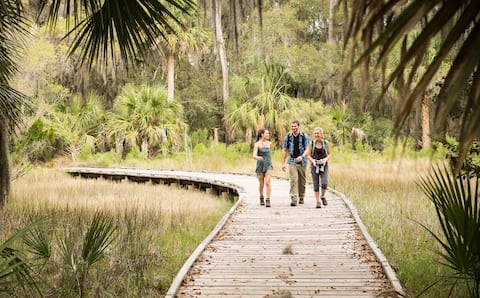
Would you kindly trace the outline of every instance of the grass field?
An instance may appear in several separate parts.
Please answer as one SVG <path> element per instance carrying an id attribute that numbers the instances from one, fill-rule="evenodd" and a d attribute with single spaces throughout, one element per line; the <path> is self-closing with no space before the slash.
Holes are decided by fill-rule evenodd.
<path id="1" fill-rule="evenodd" d="M 101 211 L 108 215 L 117 227 L 116 239 L 110 246 L 101 262 L 92 267 L 88 276 L 88 296 L 137 297 L 162 297 L 181 266 L 197 246 L 210 232 L 221 218 L 231 208 L 231 202 L 202 193 L 160 185 L 146 184 L 144 185 L 126 182 L 117 183 L 104 180 L 91 180 L 71 177 L 60 171 L 53 169 L 38 168 L 13 182 L 13 198 L 2 212 L 0 227 L 2 236 L 10 235 L 18 228 L 37 218 L 45 217 L 49 220 L 40 227 L 48 239 L 53 253 L 51 257 L 44 265 L 35 268 L 41 278 L 46 280 L 40 285 L 42 293 L 57 297 L 67 297 L 76 296 L 75 285 L 78 273 L 65 257 L 60 248 L 62 243 L 71 243 L 72 249 L 71 258 L 75 259 L 75 264 L 81 264 L 83 236 L 94 213 Z"/>

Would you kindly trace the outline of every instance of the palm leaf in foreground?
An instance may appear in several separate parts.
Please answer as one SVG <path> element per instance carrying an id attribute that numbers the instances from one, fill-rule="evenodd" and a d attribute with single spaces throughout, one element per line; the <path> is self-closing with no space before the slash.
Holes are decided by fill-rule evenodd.
<path id="1" fill-rule="evenodd" d="M 171 20 L 182 26 L 174 11 L 179 10 L 187 15 L 195 6 L 195 2 L 191 0 L 167 0 L 163 1 L 153 0 L 90 0 L 86 1 L 74 0 L 53 0 L 49 8 L 48 15 L 52 25 L 56 23 L 60 15 L 64 15 L 68 22 L 69 17 L 73 17 L 74 26 L 67 36 L 72 35 L 74 39 L 70 49 L 70 54 L 80 49 L 81 55 L 81 61 L 86 62 L 91 66 L 93 62 L 101 58 L 106 62 L 108 57 L 114 59 L 114 44 L 118 45 L 123 61 L 132 61 L 149 51 L 160 35 L 164 38 L 170 33 L 175 31 L 170 24 Z M 42 0 L 43 8 L 45 8 L 48 1 Z M 60 8 L 65 8 L 61 13 Z"/>
<path id="2" fill-rule="evenodd" d="M 407 5 L 404 0 L 380 1 L 359 0 L 353 2 L 352 13 L 345 40 L 345 46 L 352 40 L 354 51 L 359 50 L 361 43 L 363 47 L 360 57 L 353 64 L 349 73 L 364 63 L 368 63 L 374 54 L 379 50 L 376 68 L 381 68 L 401 41 L 406 45 L 399 62 L 391 73 L 384 88 L 388 88 L 393 81 L 403 82 L 405 73 L 409 73 L 404 88 L 406 94 L 404 101 L 400 103 L 395 124 L 397 134 L 411 112 L 439 71 L 442 63 L 453 57 L 448 73 L 443 81 L 439 95 L 435 121 L 437 130 L 442 130 L 448 118 L 448 113 L 457 107 L 461 91 L 468 90 L 467 107 L 463 114 L 460 138 L 461 156 L 462 158 L 473 140 L 480 137 L 480 55 L 478 55 L 478 44 L 480 44 L 480 0 L 436 0 L 426 1 L 420 0 L 408 1 Z M 431 41 L 437 38 L 442 40 L 433 60 L 428 62 L 424 72 L 420 70 L 429 50 Z M 410 32 L 422 23 L 421 33 L 414 37 L 412 42 L 408 43 Z M 381 28 L 378 35 L 373 34 L 377 28 Z M 420 76 L 418 82 L 413 78 Z"/>
<path id="3" fill-rule="evenodd" d="M 12 236 L 2 243 L 0 245 L 0 293 L 5 292 L 5 293 L 14 292 L 16 287 L 21 287 L 25 293 L 34 294 L 40 294 L 39 290 L 36 285 L 36 281 L 32 274 L 32 268 L 21 251 L 11 247 L 16 240 L 24 236 L 38 225 L 44 222 L 47 219 L 41 219 L 31 223 L 18 231 Z"/>
<path id="4" fill-rule="evenodd" d="M 441 231 L 443 235 L 437 235 L 430 229 L 426 228 L 438 242 L 442 249 L 439 254 L 443 260 L 442 264 L 452 269 L 456 274 L 453 278 L 457 280 L 464 281 L 471 297 L 480 297 L 480 223 L 479 176 L 472 177 L 467 174 L 455 174 L 455 168 L 446 166 L 442 171 L 439 167 L 434 168 L 428 177 L 425 177 L 418 183 L 421 189 L 434 204 L 438 219 L 440 223 Z"/>

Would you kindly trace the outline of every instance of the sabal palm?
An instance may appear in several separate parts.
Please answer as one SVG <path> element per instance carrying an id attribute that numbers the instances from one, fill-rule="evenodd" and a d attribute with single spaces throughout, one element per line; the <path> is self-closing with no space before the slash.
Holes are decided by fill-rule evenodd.
<path id="1" fill-rule="evenodd" d="M 478 174 L 474 177 L 467 173 L 457 174 L 454 167 L 449 168 L 447 167 L 442 170 L 439 168 L 435 168 L 431 171 L 430 175 L 422 179 L 419 184 L 423 191 L 434 204 L 439 221 L 443 237 L 440 236 L 429 230 L 432 235 L 440 243 L 442 250 L 438 252 L 442 258 L 442 263 L 453 270 L 455 274 L 452 278 L 465 282 L 468 290 L 471 297 L 480 297 L 480 187 Z"/>
<path id="2" fill-rule="evenodd" d="M 114 111 L 110 114 L 106 129 L 109 135 L 119 141 L 125 140 L 132 145 L 140 145 L 147 146 L 147 152 L 151 146 L 163 146 L 163 149 L 169 149 L 178 147 L 182 140 L 187 127 L 183 119 L 183 110 L 181 105 L 176 101 L 171 101 L 167 100 L 167 91 L 162 87 L 158 87 L 144 86 L 140 88 L 132 86 L 126 86 L 119 97 L 114 106 Z"/>
<path id="3" fill-rule="evenodd" d="M 103 122 L 104 112 L 104 108 L 99 97 L 90 95 L 85 103 L 80 96 L 75 96 L 65 103 L 60 104 L 56 106 L 46 115 L 48 124 L 53 128 L 55 135 L 61 139 L 65 144 L 67 151 L 71 154 L 72 160 L 76 160 L 77 155 L 87 146 L 93 147 L 94 141 L 102 129 L 99 124 Z"/>
<path id="4" fill-rule="evenodd" d="M 190 51 L 199 52 L 206 48 L 209 43 L 211 38 L 209 33 L 204 29 L 198 26 L 192 24 L 186 25 L 186 29 L 182 31 L 178 24 L 172 24 L 172 27 L 176 29 L 176 32 L 169 33 L 163 38 L 159 42 L 160 49 L 165 55 L 167 67 L 167 83 L 168 99 L 170 100 L 174 98 L 174 60 L 176 55 L 184 55 Z M 188 16 L 182 14 L 182 22 L 186 24 L 191 22 L 186 21 Z"/>
<path id="5" fill-rule="evenodd" d="M 397 132 L 414 108 L 415 104 L 422 99 L 422 95 L 440 69 L 443 62 L 453 58 L 439 94 L 435 119 L 437 129 L 445 126 L 449 112 L 457 106 L 460 93 L 464 90 L 468 90 L 467 108 L 463 115 L 460 139 L 462 152 L 465 152 L 472 140 L 480 136 L 480 55 L 478 55 L 478 46 L 480 42 L 480 2 L 476 0 L 450 0 L 412 1 L 394 0 L 385 2 L 364 0 L 352 1 L 344 0 L 348 6 L 352 2 L 352 14 L 344 42 L 354 41 L 352 49 L 361 51 L 361 55 L 353 66 L 354 69 L 365 62 L 369 62 L 375 53 L 379 53 L 376 62 L 378 67 L 382 66 L 399 43 L 403 43 L 401 58 L 396 67 L 390 74 L 385 87 L 387 87 L 394 81 L 403 82 L 405 70 L 411 68 L 404 87 L 407 92 L 406 99 L 400 103 L 395 124 Z M 423 67 L 422 62 L 429 53 L 430 42 L 438 37 L 442 40 L 434 59 L 427 63 L 425 72 L 419 74 L 419 69 Z M 412 28 L 424 23 L 418 35 L 414 36 L 413 41 L 408 42 Z M 413 77 L 420 75 L 420 81 L 414 82 Z M 359 49 L 362 43 L 363 50 Z"/>
<path id="6" fill-rule="evenodd" d="M 253 78 L 247 82 L 258 82 L 258 84 L 254 83 L 247 83 L 247 97 L 251 93 L 253 97 L 251 99 L 247 99 L 242 103 L 231 108 L 231 112 L 226 115 L 226 122 L 231 131 L 234 132 L 241 128 L 245 130 L 247 134 L 252 131 L 263 127 L 267 127 L 277 132 L 283 131 L 284 124 L 280 120 L 280 114 L 291 107 L 292 99 L 286 92 L 289 85 L 285 81 L 286 71 L 280 67 L 273 65 L 269 65 L 265 64 L 259 79 Z M 277 139 L 282 137 L 274 134 Z"/>
<path id="7" fill-rule="evenodd" d="M 339 134 L 341 138 L 341 144 L 345 144 L 349 131 L 350 131 L 352 114 L 349 110 L 347 105 L 343 103 L 334 106 L 332 110 L 332 117 L 334 122 L 335 122 L 337 130 L 337 134 Z"/>
<path id="8" fill-rule="evenodd" d="M 17 69 L 15 58 L 17 58 L 18 40 L 26 32 L 25 27 L 25 20 L 17 1 L 10 0 L 0 0 L 0 206 L 2 205 L 9 191 L 9 170 L 8 151 L 7 147 L 9 134 L 13 132 L 21 117 L 21 109 L 18 108 L 26 101 L 26 97 L 10 87 L 9 80 L 15 73 Z"/>
<path id="9" fill-rule="evenodd" d="M 194 0 L 167 0 L 163 1 L 153 0 L 89 0 L 85 1 L 75 0 L 41 0 L 42 8 L 40 12 L 47 10 L 47 17 L 55 24 L 61 14 L 68 20 L 73 17 L 74 25 L 69 35 L 74 38 L 70 49 L 71 53 L 78 51 L 82 61 L 90 65 L 99 59 L 108 60 L 114 60 L 114 53 L 113 48 L 117 43 L 122 58 L 126 61 L 132 61 L 147 52 L 156 41 L 159 36 L 165 36 L 166 32 L 174 32 L 169 24 L 176 18 L 172 11 L 173 7 L 185 12 L 194 6 Z M 26 15 L 23 10 L 23 0 L 0 0 L 0 205 L 4 202 L 8 194 L 9 188 L 9 172 L 7 144 L 9 135 L 20 120 L 19 107 L 26 101 L 22 95 L 11 88 L 8 81 L 16 71 L 14 60 L 15 54 L 20 52 L 16 42 L 22 32 L 26 32 Z"/>

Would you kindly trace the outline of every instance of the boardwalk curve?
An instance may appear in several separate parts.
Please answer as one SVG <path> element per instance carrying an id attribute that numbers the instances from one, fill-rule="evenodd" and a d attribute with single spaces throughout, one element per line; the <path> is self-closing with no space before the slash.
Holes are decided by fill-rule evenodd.
<path id="1" fill-rule="evenodd" d="M 89 168 L 67 168 L 66 172 L 88 178 L 125 179 L 138 182 L 175 183 L 187 187 L 197 188 L 235 199 L 235 204 L 192 254 L 178 273 L 166 296 L 171 297 L 376 297 L 397 297 L 405 294 L 392 268 L 367 231 L 350 201 L 342 194 L 331 189 L 328 193 L 329 205 L 316 210 L 312 189 L 308 186 L 305 204 L 294 207 L 289 206 L 288 190 L 289 184 L 286 179 L 272 178 L 272 208 L 266 208 L 258 204 L 258 184 L 256 176 L 221 173 L 158 170 Z"/>

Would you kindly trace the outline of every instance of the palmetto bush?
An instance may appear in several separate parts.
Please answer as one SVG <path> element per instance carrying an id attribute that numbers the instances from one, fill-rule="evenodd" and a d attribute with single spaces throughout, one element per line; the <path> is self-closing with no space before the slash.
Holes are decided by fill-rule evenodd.
<path id="1" fill-rule="evenodd" d="M 130 85 L 123 88 L 121 95 L 116 101 L 112 112 L 108 116 L 106 127 L 107 134 L 113 139 L 118 150 L 128 150 L 125 145 L 139 148 L 151 157 L 158 151 L 165 153 L 169 151 L 177 149 L 181 146 L 187 126 L 184 120 L 184 115 L 182 105 L 174 99 L 170 100 L 167 99 L 167 92 L 164 87 L 156 86 L 144 86 L 138 87 Z"/>
<path id="2" fill-rule="evenodd" d="M 454 285 L 459 282 L 465 283 L 471 297 L 480 297 L 480 221 L 479 178 L 478 174 L 472 175 L 472 172 L 462 172 L 458 174 L 453 167 L 446 166 L 442 169 L 439 167 L 433 168 L 429 176 L 420 180 L 419 185 L 424 192 L 433 203 L 440 223 L 442 235 L 437 235 L 430 230 L 429 231 L 442 247 L 438 252 L 441 257 L 442 264 L 452 269 L 456 274 L 449 277 L 454 279 Z"/>
<path id="3" fill-rule="evenodd" d="M 57 276 L 61 281 L 61 285 L 54 290 L 67 296 L 77 295 L 82 298 L 88 294 L 89 286 L 89 278 L 94 264 L 105 258 L 105 252 L 115 239 L 116 235 L 116 228 L 112 218 L 101 212 L 95 212 L 90 224 L 85 231 L 69 227 L 64 237 L 48 232 L 40 225 L 49 219 L 44 218 L 28 224 L 2 243 L 0 243 L 0 295 L 5 294 L 12 296 L 18 295 L 22 292 L 25 297 L 38 297 L 45 293 L 45 284 L 53 282 L 45 275 L 54 272 L 60 272 Z M 20 239 L 24 240 L 22 244 L 16 243 Z M 58 246 L 52 243 L 58 242 Z M 58 247 L 58 251 L 52 249 Z M 57 241 L 53 240 L 56 235 Z"/>

